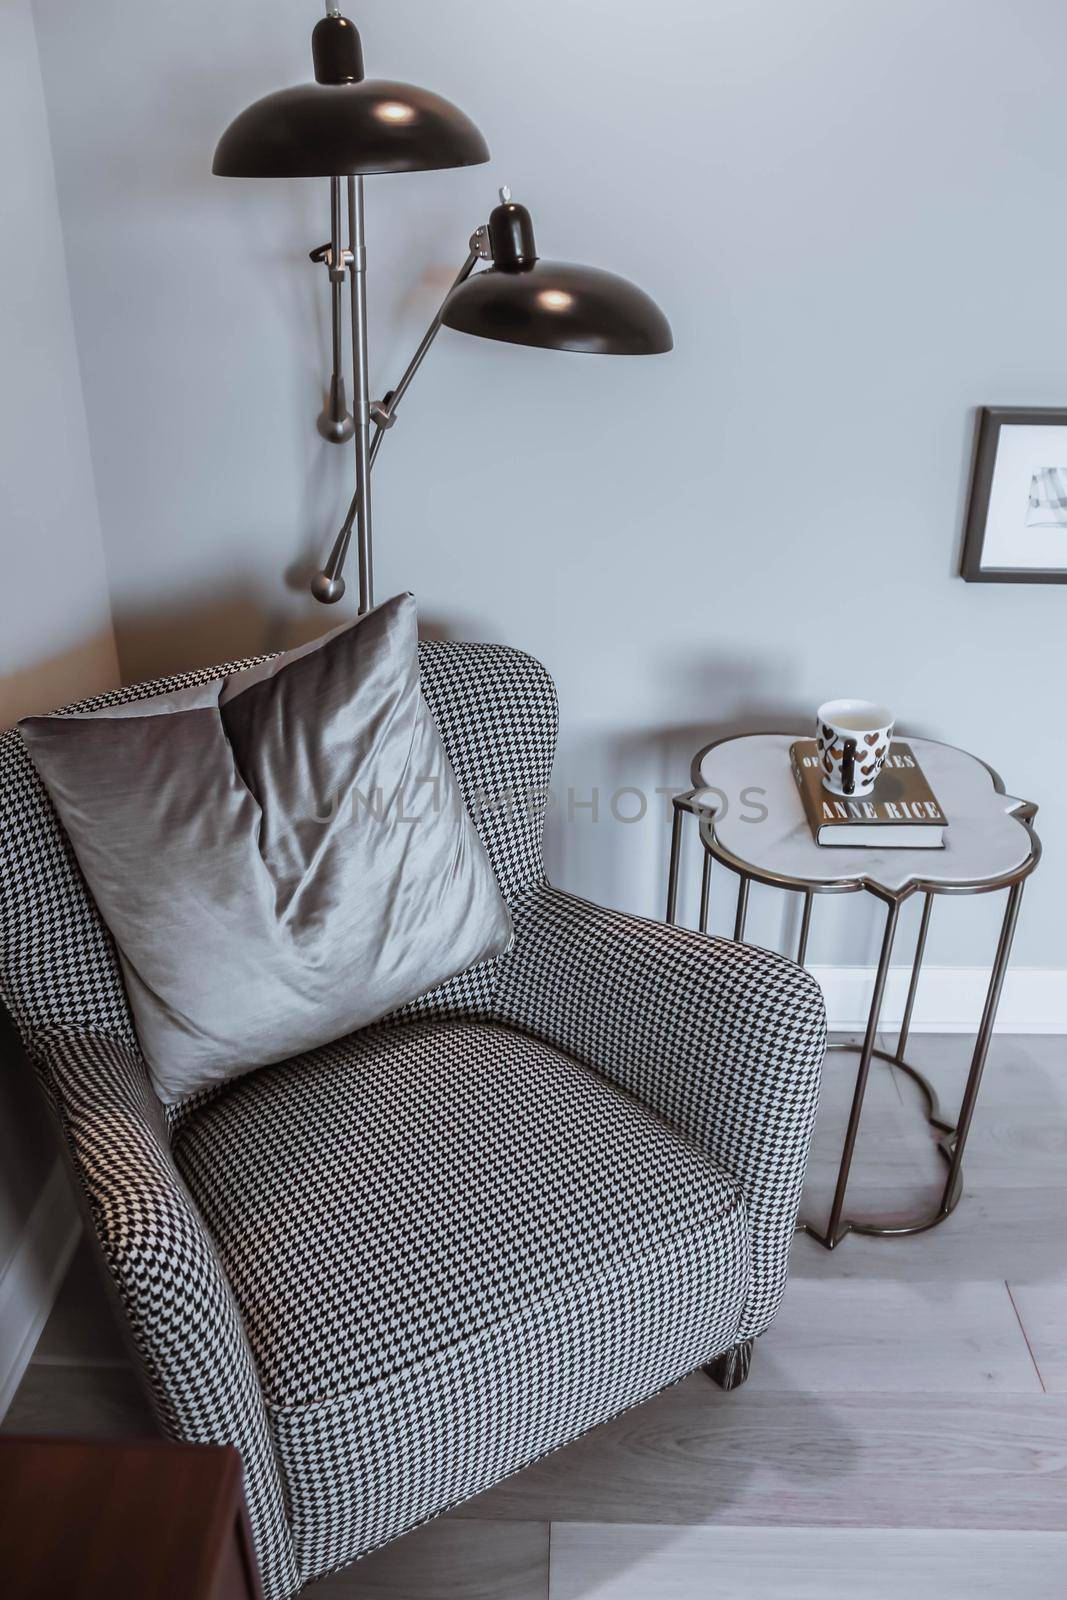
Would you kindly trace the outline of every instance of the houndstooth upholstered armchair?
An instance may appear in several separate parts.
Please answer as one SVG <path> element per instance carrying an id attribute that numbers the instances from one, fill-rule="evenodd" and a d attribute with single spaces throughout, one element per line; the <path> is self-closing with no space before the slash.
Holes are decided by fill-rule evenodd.
<path id="1" fill-rule="evenodd" d="M 745 1375 L 751 1342 L 767 1328 L 780 1302 L 817 1101 L 826 1024 L 819 989 L 801 969 L 774 954 L 600 909 L 548 886 L 540 840 L 556 732 L 555 689 L 541 665 L 507 648 L 433 642 L 420 647 L 424 691 L 512 913 L 516 937 L 505 956 L 463 975 L 382 1024 L 164 1111 L 147 1082 L 112 946 L 17 732 L 0 738 L 2 993 L 54 1110 L 160 1424 L 173 1438 L 238 1446 L 266 1595 L 273 1600 L 385 1543 L 702 1366 L 727 1387 Z M 248 662 L 120 691 L 81 708 L 133 700 L 237 670 Z"/>

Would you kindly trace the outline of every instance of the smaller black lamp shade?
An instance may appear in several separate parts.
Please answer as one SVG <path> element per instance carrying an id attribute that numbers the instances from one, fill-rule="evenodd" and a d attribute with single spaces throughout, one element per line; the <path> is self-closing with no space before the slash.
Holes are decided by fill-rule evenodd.
<path id="1" fill-rule="evenodd" d="M 485 163 L 489 158 L 488 146 L 475 124 L 453 104 L 435 93 L 404 83 L 385 80 L 364 80 L 362 48 L 358 31 L 348 19 L 334 13 L 318 22 L 312 37 L 316 82 L 278 91 L 253 103 L 228 126 L 216 148 L 212 171 L 217 175 L 243 177 L 336 177 L 445 169 Z"/>
<path id="2" fill-rule="evenodd" d="M 447 299 L 442 318 L 446 326 L 464 333 L 527 346 L 606 355 L 649 355 L 669 352 L 674 346 L 669 322 L 652 298 L 630 281 L 607 271 L 570 263 L 539 261 L 529 211 L 508 199 L 491 213 L 488 230 L 494 265 L 460 284 Z"/>
<path id="3" fill-rule="evenodd" d="M 495 267 L 471 277 L 451 293 L 443 314 L 443 324 L 457 331 L 520 345 L 596 354 L 621 355 L 649 355 L 669 352 L 674 346 L 669 322 L 651 297 L 631 282 L 613 273 L 577 264 L 541 261 L 519 276 Z"/>

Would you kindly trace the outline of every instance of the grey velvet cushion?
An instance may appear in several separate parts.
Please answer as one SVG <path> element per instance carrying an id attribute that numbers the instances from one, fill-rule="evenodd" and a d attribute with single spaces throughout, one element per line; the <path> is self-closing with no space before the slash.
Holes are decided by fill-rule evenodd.
<path id="1" fill-rule="evenodd" d="M 419 686 L 415 600 L 405 594 L 312 645 L 223 681 L 91 714 L 29 718 L 19 725 L 118 949 L 138 1036 L 157 1091 L 166 1102 L 347 1035 L 507 948 L 510 918 Z"/>

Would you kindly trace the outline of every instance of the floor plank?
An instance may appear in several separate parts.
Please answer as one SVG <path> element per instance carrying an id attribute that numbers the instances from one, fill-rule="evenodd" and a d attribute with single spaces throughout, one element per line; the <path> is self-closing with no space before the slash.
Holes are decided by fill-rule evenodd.
<path id="1" fill-rule="evenodd" d="M 1067 1394 L 1067 1282 L 1042 1284 L 1011 1283 L 1009 1287 L 1019 1319 L 1045 1390 L 1050 1393 Z"/>
<path id="2" fill-rule="evenodd" d="M 1041 1382 L 1006 1285 L 1000 1282 L 906 1283 L 890 1280 L 825 1280 L 797 1277 L 789 1285 L 784 1303 L 772 1327 L 759 1343 L 748 1382 L 750 1390 L 800 1393 L 863 1393 L 874 1387 L 883 1392 L 1041 1393 Z"/>
<path id="3" fill-rule="evenodd" d="M 1049 1395 L 986 1395 L 978 1404 L 973 1395 L 891 1394 L 793 1396 L 742 1389 L 726 1397 L 699 1374 L 468 1503 L 462 1514 L 548 1520 L 766 1526 L 932 1527 L 1067 1531 L 1067 1398 Z"/>
<path id="4" fill-rule="evenodd" d="M 1067 1567 L 1067 1534 L 905 1530 L 725 1529 L 559 1524 L 552 1529 L 551 1600 L 689 1600 L 712 1594 L 719 1600 L 879 1600 L 1011 1600 L 1063 1600 Z"/>
<path id="5" fill-rule="evenodd" d="M 100 1268 L 87 1238 L 83 1238 L 73 1258 L 53 1308 L 40 1337 L 33 1356 L 35 1362 L 107 1364 L 128 1365 L 130 1357 L 105 1290 Z"/>
<path id="6" fill-rule="evenodd" d="M 855 1192 L 861 1196 L 866 1187 L 895 1181 L 908 1188 L 916 1180 L 921 1181 L 928 1171 L 921 1119 L 917 1122 L 913 1107 L 904 1104 L 898 1081 L 900 1075 L 877 1061 L 871 1069 L 853 1164 Z M 819 1110 L 809 1161 L 809 1188 L 815 1175 L 825 1176 L 832 1187 L 838 1168 L 853 1096 L 858 1065 L 858 1053 L 830 1052 L 824 1070 Z"/>
<path id="7" fill-rule="evenodd" d="M 65 1434 L 86 1437 L 147 1437 L 157 1435 L 157 1425 L 131 1366 L 81 1365 L 62 1363 L 33 1363 L 28 1368 L 0 1428 L 5 1433 Z"/>
<path id="8" fill-rule="evenodd" d="M 997 1036 L 992 1040 L 980 1092 L 979 1108 L 1002 1108 L 1021 1106 L 1067 1112 L 1067 1036 Z M 969 1068 L 974 1041 L 973 1035 L 915 1034 L 908 1048 L 908 1059 L 928 1076 L 949 1105 L 958 1105 Z"/>
<path id="9" fill-rule="evenodd" d="M 1043 1181 L 1061 1185 L 1067 1165 L 1067 1039 L 994 1040 L 984 1076 L 965 1155 L 965 1172 L 971 1183 L 1031 1186 Z M 957 1115 L 970 1062 L 970 1041 L 958 1036 L 917 1036 L 909 1054 L 941 1094 L 944 1108 L 951 1117 Z M 911 1120 L 922 1117 L 924 1101 L 919 1089 L 902 1074 L 897 1074 L 906 1111 Z"/>
<path id="10" fill-rule="evenodd" d="M 966 1148 L 964 1161 L 965 1177 L 974 1185 L 990 1184 L 1030 1186 L 1040 1182 L 1062 1185 L 1067 1168 L 1067 1111 L 1023 1106 L 1001 1107 L 984 1105 L 980 1101 Z"/>
<path id="11" fill-rule="evenodd" d="M 960 1205 L 950 1218 L 928 1232 L 908 1238 L 872 1238 L 851 1234 L 831 1253 L 809 1238 L 799 1234 L 792 1249 L 791 1270 L 798 1277 L 859 1279 L 866 1277 L 918 1283 L 930 1280 L 1060 1282 L 1067 1280 L 1067 1183 L 1037 1187 L 977 1185 L 967 1181 Z M 889 1185 L 868 1191 L 866 1206 L 847 1207 L 847 1214 L 880 1221 L 914 1221 L 936 1207 L 940 1187 L 920 1184 L 910 1192 Z M 806 1201 L 801 1213 L 825 1226 L 826 1211 Z"/>
<path id="12" fill-rule="evenodd" d="M 964 1166 L 965 1190 L 971 1194 L 1009 1187 L 1032 1189 L 1045 1184 L 1060 1190 L 1067 1174 L 1067 1040 L 1058 1038 L 994 1039 L 971 1131 Z M 846 1214 L 877 1221 L 890 1217 L 912 1220 L 937 1207 L 947 1166 L 936 1148 L 934 1132 L 925 1121 L 926 1101 L 920 1090 L 906 1075 L 877 1061 L 873 1062 L 850 1180 Z M 813 1143 L 801 1216 L 825 1228 L 835 1185 L 847 1114 L 846 1097 L 855 1075 L 855 1056 L 832 1054 L 826 1064 L 822 1104 Z M 963 1036 L 915 1035 L 908 1049 L 909 1059 L 929 1076 L 949 1117 L 957 1115 L 974 1043 Z M 1061 1224 L 1067 1223 L 1067 1196 L 1059 1196 Z M 880 1038 L 883 1048 L 893 1048 L 892 1040 Z"/>
<path id="13" fill-rule="evenodd" d="M 547 1600 L 549 1592 L 549 1525 L 531 1522 L 437 1520 L 338 1573 L 308 1586 L 302 1593 L 306 1600 L 444 1600 Z"/>

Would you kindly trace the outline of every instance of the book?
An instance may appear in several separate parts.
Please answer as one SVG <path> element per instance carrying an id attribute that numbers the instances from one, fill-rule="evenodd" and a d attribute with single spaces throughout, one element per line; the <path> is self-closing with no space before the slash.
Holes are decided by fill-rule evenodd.
<path id="1" fill-rule="evenodd" d="M 823 786 L 817 746 L 814 740 L 797 740 L 790 749 L 792 767 L 808 821 L 817 844 L 828 846 L 868 846 L 882 848 L 943 849 L 947 820 L 909 744 L 894 741 L 884 769 L 870 795 L 856 798 L 834 795 Z"/>

